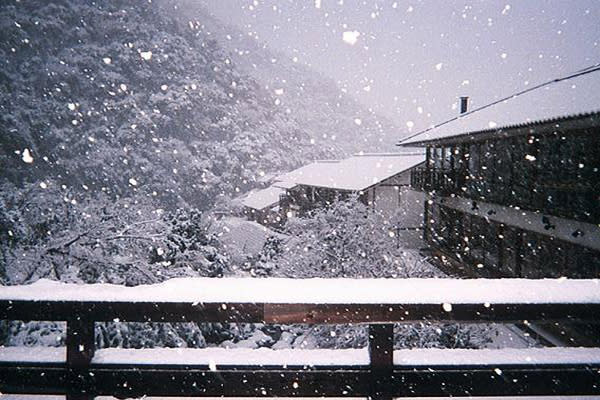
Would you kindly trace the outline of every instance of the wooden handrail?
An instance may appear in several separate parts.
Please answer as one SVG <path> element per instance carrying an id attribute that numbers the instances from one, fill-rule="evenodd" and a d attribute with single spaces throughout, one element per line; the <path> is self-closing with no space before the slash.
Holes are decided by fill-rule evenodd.
<path id="1" fill-rule="evenodd" d="M 385 279 L 352 280 L 348 279 L 313 280 L 265 279 L 199 279 L 175 279 L 160 285 L 131 288 L 108 285 L 73 285 L 43 282 L 28 286 L 0 288 L 0 319 L 67 321 L 67 354 L 65 363 L 30 363 L 0 362 L 0 391 L 8 393 L 66 393 L 70 399 L 85 399 L 104 394 L 123 395 L 264 396 L 268 395 L 291 396 L 369 396 L 388 400 L 393 396 L 444 395 L 552 394 L 558 390 L 563 394 L 600 394 L 600 363 L 587 363 L 541 365 L 513 364 L 504 367 L 500 375 L 488 366 L 477 365 L 428 368 L 424 366 L 394 366 L 393 361 L 393 324 L 414 321 L 441 321 L 500 322 L 530 320 L 597 321 L 600 314 L 600 284 L 599 280 L 539 280 L 505 279 L 501 280 Z M 204 366 L 153 366 L 134 364 L 111 366 L 93 364 L 94 350 L 94 322 L 114 320 L 156 322 L 242 322 L 322 324 L 335 323 L 365 324 L 369 326 L 369 368 L 353 365 L 330 368 L 305 367 L 297 369 L 286 367 L 232 367 L 215 371 Z M 545 380 L 562 386 L 543 385 Z"/>

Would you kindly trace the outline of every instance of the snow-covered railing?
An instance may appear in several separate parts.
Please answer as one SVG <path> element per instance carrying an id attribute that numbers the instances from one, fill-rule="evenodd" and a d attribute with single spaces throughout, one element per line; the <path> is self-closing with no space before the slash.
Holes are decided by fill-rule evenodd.
<path id="1" fill-rule="evenodd" d="M 414 396 L 499 395 L 600 395 L 600 348 L 562 348 L 511 350 L 438 350 L 426 349 L 393 351 L 393 323 L 421 321 L 521 322 L 527 321 L 597 321 L 600 314 L 600 280 L 533 280 L 511 279 L 492 280 L 408 279 L 306 279 L 198 279 L 174 279 L 158 285 L 131 287 L 108 285 L 76 285 L 42 281 L 26 286 L 0 288 L 0 318 L 7 320 L 50 320 L 67 322 L 66 349 L 40 349 L 35 357 L 21 348 L 0 348 L 0 393 L 25 393 L 67 394 L 68 398 L 92 398 L 97 395 L 139 396 L 144 395 L 175 396 L 331 396 L 367 396 L 382 398 Z M 241 322 L 325 324 L 342 323 L 369 325 L 369 348 L 360 350 L 182 349 L 94 349 L 94 323 L 113 320 L 165 322 Z"/>

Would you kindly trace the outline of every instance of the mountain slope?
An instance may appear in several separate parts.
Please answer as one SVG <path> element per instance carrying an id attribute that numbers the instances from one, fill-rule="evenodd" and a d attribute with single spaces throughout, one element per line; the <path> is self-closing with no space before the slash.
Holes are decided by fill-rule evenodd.
<path id="1" fill-rule="evenodd" d="M 369 142 L 378 143 L 368 115 L 362 116 L 344 98 L 337 104 L 322 93 L 339 92 L 315 76 L 287 67 L 273 75 L 276 83 L 293 82 L 293 86 L 276 91 L 246 74 L 252 69 L 252 61 L 232 56 L 198 20 L 189 21 L 173 14 L 171 4 L 131 2 L 123 0 L 91 3 L 68 0 L 49 2 L 36 0 L 27 2 L 7 1 L 0 6 L 0 31 L 4 33 L 0 45 L 0 168 L 3 178 L 18 184 L 28 181 L 55 181 L 71 190 L 104 192 L 114 197 L 149 195 L 168 208 L 187 204 L 208 210 L 218 197 L 246 190 L 262 171 L 292 168 L 309 160 L 337 156 L 365 148 L 356 138 L 368 131 Z M 263 61 L 271 57 L 270 53 L 256 49 L 254 56 Z M 303 88 L 325 86 L 321 94 Z M 331 141 L 328 145 L 318 142 L 324 135 Z M 359 127 L 354 120 L 359 118 L 364 121 Z"/>
<path id="2" fill-rule="evenodd" d="M 341 90 L 335 82 L 289 56 L 273 50 L 249 34 L 219 21 L 206 9 L 196 1 L 192 0 L 177 1 L 165 0 L 169 7 L 178 11 L 179 18 L 187 22 L 198 23 L 202 31 L 219 41 L 223 47 L 230 51 L 233 60 L 243 72 L 253 77 L 275 96 L 277 105 L 306 130 L 317 146 L 326 148 L 338 157 L 346 156 L 358 151 L 389 151 L 393 149 L 399 129 L 389 120 L 367 109 Z"/>

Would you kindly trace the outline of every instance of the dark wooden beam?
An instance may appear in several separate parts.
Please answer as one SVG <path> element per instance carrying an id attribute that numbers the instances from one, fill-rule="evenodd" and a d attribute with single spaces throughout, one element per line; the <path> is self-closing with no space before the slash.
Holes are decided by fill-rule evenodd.
<path id="1" fill-rule="evenodd" d="M 161 396 L 175 396 L 276 397 L 280 396 L 291 397 L 346 397 L 373 396 L 372 373 L 367 369 L 347 367 L 292 369 L 281 366 L 267 369 L 256 367 L 252 369 L 231 367 L 227 369 L 212 371 L 208 368 L 167 368 L 155 364 L 123 367 L 92 367 L 83 387 L 90 395 L 111 395 L 120 397 Z M 395 366 L 385 387 L 386 396 L 401 397 L 436 396 L 488 396 L 581 395 L 600 395 L 600 365 L 578 365 L 446 366 Z M 70 390 L 73 384 L 67 369 L 54 366 L 21 366 L 0 364 L 0 391 L 5 393 L 48 394 L 63 394 Z"/>
<path id="2" fill-rule="evenodd" d="M 0 300 L 0 319 L 11 320 L 47 320 L 62 321 L 71 320 L 76 316 L 83 316 L 99 322 L 116 320 L 136 322 L 263 322 L 263 305 L 250 303 L 201 303 L 179 302 L 114 302 L 48 301 Z"/>
<path id="3" fill-rule="evenodd" d="M 264 321 L 268 323 L 298 323 L 331 324 L 356 323 L 381 323 L 425 321 L 484 322 L 515 322 L 543 320 L 562 321 L 598 321 L 600 314 L 600 304 L 499 304 L 462 303 L 458 304 L 307 304 L 265 304 Z"/>
<path id="4" fill-rule="evenodd" d="M 394 328 L 394 324 L 371 324 L 369 327 L 369 350 L 371 377 L 371 383 L 370 398 L 376 400 L 392 400 L 391 383 L 393 376 L 393 369 L 394 365 L 393 358 Z"/>

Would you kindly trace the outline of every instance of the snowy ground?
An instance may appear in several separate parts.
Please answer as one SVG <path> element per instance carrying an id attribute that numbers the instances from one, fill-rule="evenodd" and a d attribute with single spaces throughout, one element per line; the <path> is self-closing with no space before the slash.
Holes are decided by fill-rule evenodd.
<path id="1" fill-rule="evenodd" d="M 268 237 L 281 235 L 256 222 L 234 217 L 227 217 L 220 220 L 211 227 L 210 231 L 218 236 L 220 242 L 228 257 L 229 256 L 233 264 L 240 264 L 246 261 L 248 257 L 254 257 L 259 253 Z"/>

